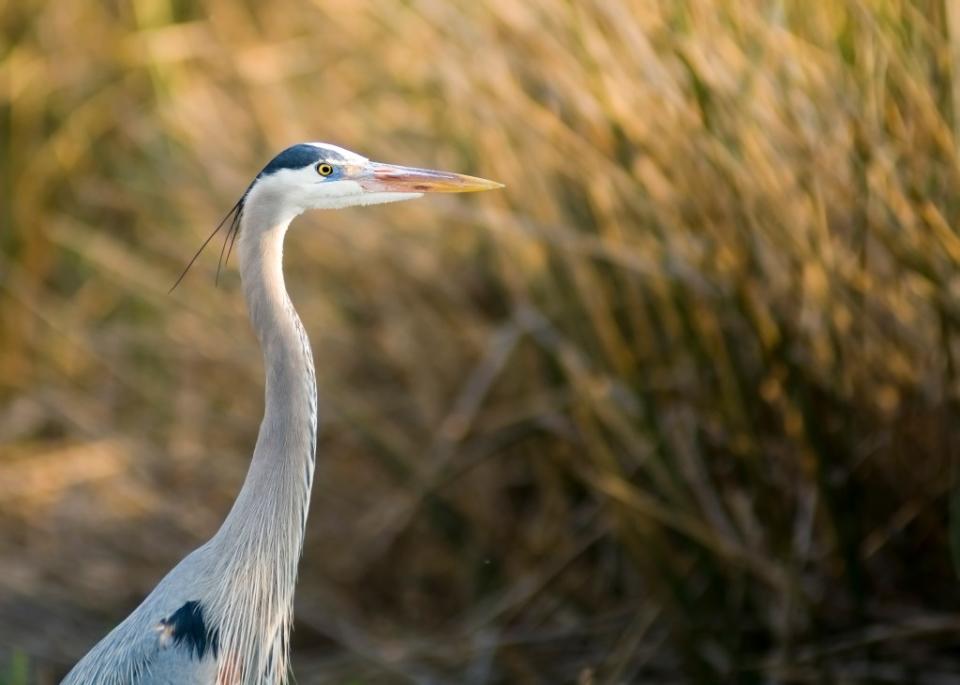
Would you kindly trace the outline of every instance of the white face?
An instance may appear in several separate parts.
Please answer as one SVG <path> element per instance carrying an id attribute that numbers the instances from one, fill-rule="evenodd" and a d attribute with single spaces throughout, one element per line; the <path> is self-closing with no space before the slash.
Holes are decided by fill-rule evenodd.
<path id="1" fill-rule="evenodd" d="M 312 143 L 320 152 L 319 161 L 299 168 L 282 168 L 260 177 L 251 190 L 251 201 L 255 192 L 259 199 L 281 204 L 295 216 L 309 209 L 336 209 L 352 206 L 401 201 L 421 197 L 423 193 L 383 192 L 372 192 L 364 189 L 360 182 L 362 178 L 371 175 L 370 162 L 367 158 L 339 147 L 320 143 Z M 326 176 L 320 173 L 330 171 Z"/>
<path id="2" fill-rule="evenodd" d="M 394 202 L 419 198 L 426 192 L 465 192 L 490 189 L 501 185 L 482 179 L 446 172 L 382 164 L 337 146 L 324 143 L 305 143 L 286 149 L 267 165 L 252 185 L 245 200 L 245 212 L 264 213 L 275 219 L 289 220 L 308 209 L 332 209 Z"/>

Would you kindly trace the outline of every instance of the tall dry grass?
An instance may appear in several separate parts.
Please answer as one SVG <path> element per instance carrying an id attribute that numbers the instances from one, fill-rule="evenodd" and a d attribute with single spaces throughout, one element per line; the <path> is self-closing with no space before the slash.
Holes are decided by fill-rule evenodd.
<path id="1" fill-rule="evenodd" d="M 166 292 L 193 249 L 273 152 L 292 142 L 322 138 L 388 161 L 455 169 L 504 181 L 502 193 L 307 216 L 288 240 L 288 281 L 314 343 L 325 420 L 297 609 L 294 667 L 302 683 L 956 683 L 960 596 L 954 559 L 960 555 L 960 506 L 949 508 L 960 442 L 957 369 L 958 344 L 960 12 L 947 0 L 440 1 L 279 2 L 7 2 L 0 11 L 0 656 L 29 663 L 32 681 L 48 684 L 147 592 L 167 568 L 216 529 L 242 480 L 261 411 L 261 365 L 232 272 L 214 288 L 215 249 L 171 296 Z"/>

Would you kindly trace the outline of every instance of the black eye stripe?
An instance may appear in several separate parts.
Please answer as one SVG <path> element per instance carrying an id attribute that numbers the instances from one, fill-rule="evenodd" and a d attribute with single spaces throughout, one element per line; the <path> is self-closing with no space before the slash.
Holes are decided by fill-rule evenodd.
<path id="1" fill-rule="evenodd" d="M 312 166 L 315 168 L 317 164 L 324 162 L 334 165 L 344 162 L 348 159 L 338 152 L 325 146 L 308 143 L 302 143 L 289 147 L 280 153 L 264 167 L 262 171 L 258 174 L 258 178 L 263 177 L 284 169 L 298 170 Z"/>

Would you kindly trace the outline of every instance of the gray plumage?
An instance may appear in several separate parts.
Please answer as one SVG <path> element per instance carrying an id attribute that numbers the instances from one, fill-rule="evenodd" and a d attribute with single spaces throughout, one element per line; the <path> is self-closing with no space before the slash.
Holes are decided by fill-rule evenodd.
<path id="1" fill-rule="evenodd" d="M 220 529 L 209 541 L 183 559 L 133 612 L 90 651 L 65 678 L 63 685 L 276 685 L 287 681 L 294 591 L 314 472 L 317 426 L 317 393 L 311 349 L 306 333 L 285 289 L 282 264 L 284 238 L 291 221 L 304 210 L 383 203 L 416 198 L 424 192 L 460 192 L 493 188 L 500 185 L 463 175 L 379 164 L 330 144 L 306 143 L 287 148 L 262 170 L 233 211 L 227 239 L 237 242 L 241 283 L 253 327 L 262 348 L 265 366 L 265 411 L 245 483 Z"/>

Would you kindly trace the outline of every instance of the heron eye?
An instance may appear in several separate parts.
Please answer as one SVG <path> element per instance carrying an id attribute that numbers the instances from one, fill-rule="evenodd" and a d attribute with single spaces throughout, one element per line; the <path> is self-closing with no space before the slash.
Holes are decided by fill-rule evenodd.
<path id="1" fill-rule="evenodd" d="M 330 163 L 322 162 L 316 166 L 317 173 L 322 176 L 326 177 L 330 176 L 333 172 L 333 167 Z"/>

